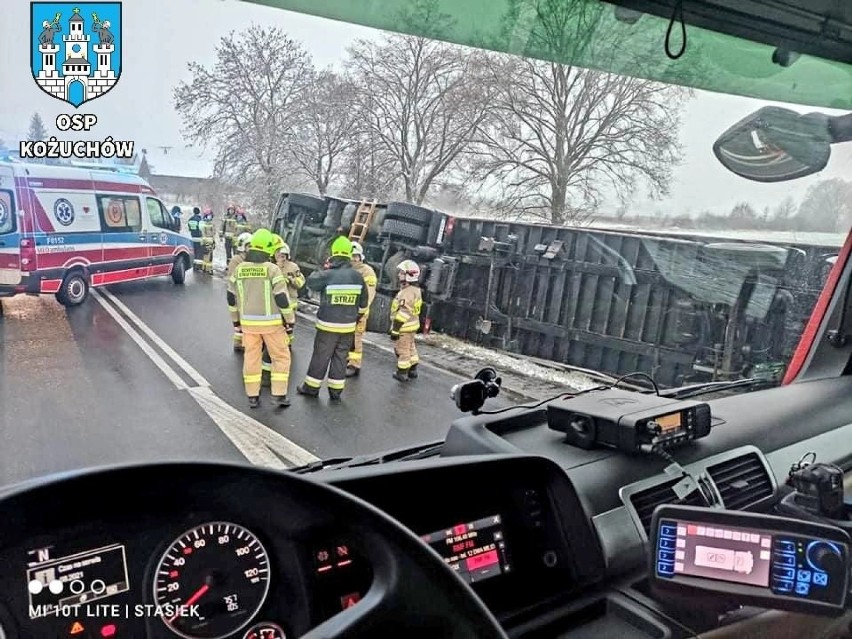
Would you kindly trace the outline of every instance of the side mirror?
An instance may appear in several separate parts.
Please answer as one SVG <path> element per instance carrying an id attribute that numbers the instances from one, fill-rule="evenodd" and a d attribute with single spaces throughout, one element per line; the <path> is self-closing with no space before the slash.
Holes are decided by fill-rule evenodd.
<path id="1" fill-rule="evenodd" d="M 713 145 L 713 151 L 717 158 L 728 170 L 747 179 L 760 182 L 777 182 L 797 179 L 820 171 L 828 164 L 831 143 L 837 141 L 832 134 L 832 124 L 835 119 L 820 113 L 801 114 L 788 109 L 777 107 L 764 107 L 740 121 L 723 133 Z"/>

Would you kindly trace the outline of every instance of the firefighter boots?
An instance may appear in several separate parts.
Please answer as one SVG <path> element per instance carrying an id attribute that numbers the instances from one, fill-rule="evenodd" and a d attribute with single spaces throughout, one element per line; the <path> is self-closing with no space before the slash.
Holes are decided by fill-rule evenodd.
<path id="1" fill-rule="evenodd" d="M 248 398 L 250 408 L 256 408 L 259 406 L 260 400 L 259 396 L 254 396 Z"/>
<path id="2" fill-rule="evenodd" d="M 408 371 L 404 369 L 398 368 L 394 374 L 393 373 L 393 378 L 399 381 L 404 382 L 408 381 L 409 377 L 408 376 Z"/>
<path id="3" fill-rule="evenodd" d="M 346 377 L 355 377 L 359 376 L 360 372 L 360 368 L 351 366 L 348 366 L 346 370 Z"/>
<path id="4" fill-rule="evenodd" d="M 296 389 L 299 394 L 311 397 L 318 397 L 319 393 L 318 389 L 310 387 L 303 383 L 302 383 Z"/>
<path id="5" fill-rule="evenodd" d="M 408 371 L 408 378 L 411 379 L 415 379 L 418 377 L 418 373 L 417 368 L 418 364 L 412 364 Z"/>
<path id="6" fill-rule="evenodd" d="M 279 396 L 273 396 L 273 399 L 279 407 L 285 407 L 283 408 L 290 407 L 291 403 L 287 395 L 281 395 Z"/>

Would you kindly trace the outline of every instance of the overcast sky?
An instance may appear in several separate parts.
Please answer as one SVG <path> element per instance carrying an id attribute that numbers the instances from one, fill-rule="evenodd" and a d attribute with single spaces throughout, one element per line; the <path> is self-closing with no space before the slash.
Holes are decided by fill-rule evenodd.
<path id="1" fill-rule="evenodd" d="M 100 121 L 91 138 L 133 139 L 139 148 L 147 148 L 149 160 L 158 173 L 204 175 L 210 170 L 210 156 L 186 147 L 181 135 L 181 123 L 172 106 L 173 88 L 182 80 L 189 80 L 185 65 L 193 60 L 206 65 L 213 63 L 216 42 L 231 30 L 239 31 L 254 23 L 279 26 L 304 44 L 318 66 L 339 66 L 347 46 L 359 37 L 374 38 L 381 32 L 367 28 L 231 0 L 123 0 L 122 76 L 110 94 L 84 105 L 79 112 L 95 113 Z M 749 201 L 758 208 L 775 204 L 789 194 L 799 199 L 809 185 L 824 177 L 852 178 L 852 145 L 835 147 L 829 167 L 819 175 L 788 183 L 765 185 L 746 181 L 726 171 L 712 156 L 711 145 L 721 131 L 766 103 L 752 99 L 700 92 L 685 112 L 681 138 L 685 150 L 684 163 L 676 170 L 671 196 L 661 203 L 649 203 L 640 192 L 631 210 L 647 212 L 658 209 L 668 212 L 693 213 L 705 210 L 728 211 L 737 201 Z M 4 12 L 0 21 L 0 84 L 3 88 L 0 103 L 0 137 L 9 145 L 24 137 L 33 112 L 40 112 L 50 132 L 68 139 L 52 127 L 57 115 L 74 111 L 40 91 L 30 73 L 30 2 L 26 0 L 2 0 Z M 162 146 L 174 147 L 165 156 Z M 804 106 L 799 112 L 815 110 Z"/>

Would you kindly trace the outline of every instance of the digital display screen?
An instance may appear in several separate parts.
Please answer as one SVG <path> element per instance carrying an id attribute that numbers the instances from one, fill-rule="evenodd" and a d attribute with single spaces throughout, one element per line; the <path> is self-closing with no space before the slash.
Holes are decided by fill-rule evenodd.
<path id="1" fill-rule="evenodd" d="M 125 548 L 119 543 L 98 548 L 54 558 L 49 548 L 30 551 L 32 560 L 27 563 L 26 578 L 30 602 L 30 619 L 56 614 L 63 606 L 77 606 L 126 592 L 129 587 Z"/>
<path id="2" fill-rule="evenodd" d="M 711 526 L 696 522 L 664 520 L 659 523 L 656 564 L 658 576 L 671 577 L 679 575 L 692 576 L 761 587 L 769 587 L 773 536 L 746 529 L 723 526 Z"/>
<path id="3" fill-rule="evenodd" d="M 680 429 L 682 426 L 681 412 L 677 412 L 655 418 L 655 422 L 659 425 L 661 434 L 665 434 Z"/>
<path id="4" fill-rule="evenodd" d="M 498 514 L 473 521 L 459 524 L 422 536 L 423 540 L 439 553 L 446 563 L 455 570 L 468 583 L 474 583 L 512 571 L 504 534 L 502 517 Z"/>

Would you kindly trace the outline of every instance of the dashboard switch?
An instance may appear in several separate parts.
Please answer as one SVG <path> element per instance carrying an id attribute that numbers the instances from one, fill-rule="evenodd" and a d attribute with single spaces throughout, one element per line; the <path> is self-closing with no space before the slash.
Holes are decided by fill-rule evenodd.
<path id="1" fill-rule="evenodd" d="M 117 628 L 115 624 L 108 624 L 101 627 L 100 632 L 101 637 L 110 638 L 116 636 Z"/>
<path id="2" fill-rule="evenodd" d="M 543 557 L 543 561 L 545 565 L 549 568 L 555 567 L 558 561 L 557 554 L 553 550 L 549 550 L 544 553 Z"/>

